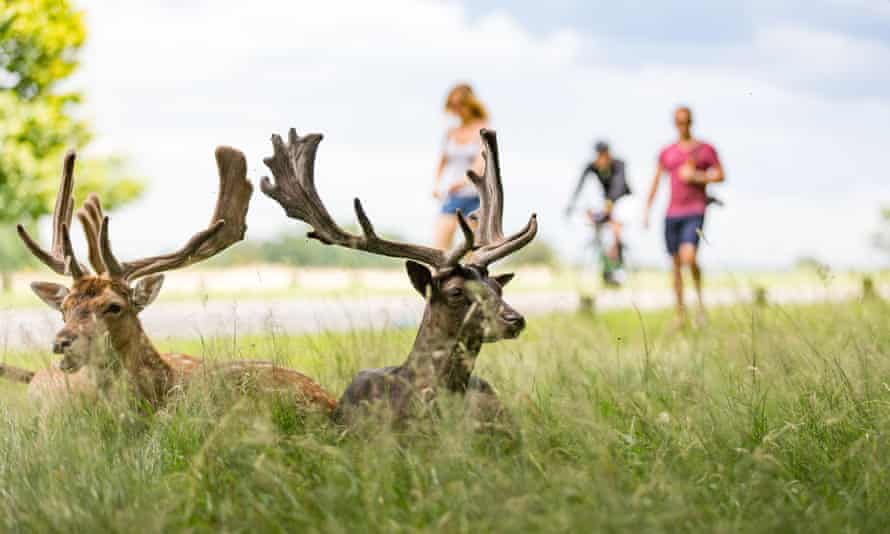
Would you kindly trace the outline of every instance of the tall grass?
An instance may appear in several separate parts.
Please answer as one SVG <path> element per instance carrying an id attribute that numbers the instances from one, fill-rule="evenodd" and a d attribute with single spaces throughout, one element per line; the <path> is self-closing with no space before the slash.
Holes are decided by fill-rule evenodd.
<path id="1" fill-rule="evenodd" d="M 474 433 L 447 399 L 439 422 L 398 432 L 382 427 L 349 432 L 314 414 L 295 413 L 286 402 L 228 398 L 219 392 L 191 391 L 158 415 L 142 415 L 114 396 L 101 402 L 78 401 L 42 417 L 20 397 L 22 388 L 3 385 L 6 401 L 0 411 L 0 531 L 295 531 L 299 532 L 500 531 L 560 531 L 855 532 L 884 531 L 890 522 L 890 306 L 879 301 L 791 308 L 729 308 L 716 311 L 707 330 L 669 334 L 664 314 L 615 313 L 589 318 L 562 315 L 533 319 L 520 340 L 485 347 L 478 371 L 498 388 L 515 421 L 518 438 Z M 409 349 L 412 332 L 388 331 L 289 337 L 273 332 L 256 338 L 171 341 L 176 349 L 209 356 L 260 356 L 286 362 L 318 378 L 329 389 L 340 392 L 357 368 L 400 362 Z"/>

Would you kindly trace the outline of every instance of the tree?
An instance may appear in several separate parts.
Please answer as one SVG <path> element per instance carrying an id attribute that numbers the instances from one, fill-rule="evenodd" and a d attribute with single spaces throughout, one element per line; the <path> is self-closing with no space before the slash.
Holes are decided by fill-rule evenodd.
<path id="1" fill-rule="evenodd" d="M 881 216 L 882 226 L 873 234 L 873 245 L 879 250 L 890 256 L 890 208 L 884 208 L 881 212 Z"/>
<path id="2" fill-rule="evenodd" d="M 68 0 L 4 0 L 0 12 L 0 233 L 0 271 L 3 287 L 8 288 L 8 272 L 25 264 L 28 260 L 19 243 L 7 234 L 14 234 L 13 224 L 20 223 L 33 227 L 41 217 L 51 213 L 58 184 L 64 152 L 69 148 L 80 149 L 88 144 L 92 135 L 88 124 L 76 116 L 77 107 L 83 99 L 77 91 L 58 92 L 57 83 L 71 75 L 78 66 L 77 56 L 86 36 L 82 14 L 74 10 Z M 116 157 L 79 160 L 75 197 L 78 202 L 89 192 L 99 193 L 107 207 L 111 209 L 139 196 L 143 188 L 142 182 L 128 175 L 123 161 Z"/>

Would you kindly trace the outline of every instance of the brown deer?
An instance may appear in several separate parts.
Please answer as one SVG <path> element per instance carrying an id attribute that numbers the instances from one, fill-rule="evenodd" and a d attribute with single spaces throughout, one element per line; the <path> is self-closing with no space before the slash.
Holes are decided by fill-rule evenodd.
<path id="1" fill-rule="evenodd" d="M 104 214 L 98 197 L 91 194 L 77 214 L 86 235 L 92 272 L 76 260 L 69 234 L 73 210 L 74 153 L 67 154 L 53 217 L 53 239 L 50 251 L 43 250 L 20 225 L 18 231 L 27 248 L 54 272 L 73 278 L 71 287 L 45 282 L 35 282 L 31 288 L 44 302 L 62 313 L 65 324 L 55 337 L 52 351 L 63 356 L 58 368 L 65 373 L 75 373 L 85 367 L 98 391 L 103 392 L 121 375 L 139 399 L 154 408 L 162 405 L 176 386 L 186 384 L 202 370 L 243 387 L 248 382 L 261 391 L 295 392 L 301 402 L 330 412 L 336 401 L 316 383 L 301 373 L 265 362 L 251 361 L 209 363 L 184 354 L 160 354 L 143 330 L 138 314 L 156 299 L 163 282 L 163 272 L 186 267 L 216 255 L 243 238 L 246 228 L 245 219 L 253 187 L 246 177 L 246 162 L 242 153 L 230 147 L 218 147 L 216 154 L 220 185 L 214 213 L 209 226 L 196 234 L 179 250 L 174 253 L 127 262 L 120 262 L 111 250 L 108 218 Z"/>
<path id="2" fill-rule="evenodd" d="M 27 384 L 31 382 L 36 373 L 32 371 L 4 364 L 0 364 L 0 377 L 10 380 Z"/>
<path id="3" fill-rule="evenodd" d="M 403 365 L 363 370 L 354 378 L 339 400 L 334 416 L 338 421 L 351 422 L 373 405 L 381 407 L 398 421 L 407 418 L 441 391 L 469 395 L 470 407 L 485 419 L 498 416 L 503 411 L 491 386 L 481 378 L 472 376 L 476 359 L 483 343 L 518 337 L 525 325 L 525 319 L 502 299 L 502 288 L 513 278 L 511 274 L 493 276 L 487 271 L 490 264 L 520 249 L 533 240 L 537 230 L 536 216 L 532 215 L 526 227 L 512 236 L 505 237 L 502 230 L 503 196 L 495 131 L 482 130 L 485 170 L 482 176 L 469 172 L 469 177 L 480 192 L 481 206 L 476 215 L 477 227 L 474 231 L 462 213 L 457 216 L 465 241 L 449 254 L 437 249 L 387 240 L 378 236 L 358 199 L 353 203 L 363 235 L 346 232 L 334 222 L 317 193 L 314 178 L 315 155 L 323 135 L 313 134 L 300 137 L 291 128 L 287 144 L 277 134 L 272 137 L 274 154 L 264 160 L 275 179 L 263 178 L 260 189 L 283 207 L 287 215 L 310 225 L 309 237 L 328 245 L 335 245 L 406 260 L 406 269 L 412 285 L 426 300 L 426 310 L 412 349 Z"/>
<path id="4" fill-rule="evenodd" d="M 29 397 L 36 401 L 55 401 L 63 399 L 65 395 L 71 392 L 86 393 L 96 390 L 87 369 L 83 369 L 71 374 L 63 373 L 56 364 L 34 371 L 3 364 L 0 367 L 0 378 L 27 384 Z M 65 212 L 59 208 L 59 201 L 70 202 L 73 171 L 75 157 L 73 153 L 68 153 L 64 159 L 63 174 L 53 216 L 53 250 L 59 250 L 61 246 L 60 237 L 60 226 L 62 222 L 59 218 Z M 67 222 L 70 223 L 70 215 Z"/>
<path id="5" fill-rule="evenodd" d="M 4 364 L 0 364 L 0 377 L 12 381 L 27 384 L 29 397 L 33 400 L 42 402 L 63 400 L 69 392 L 88 393 L 96 391 L 88 371 L 84 369 L 72 374 L 67 374 L 54 366 L 34 371 Z"/>

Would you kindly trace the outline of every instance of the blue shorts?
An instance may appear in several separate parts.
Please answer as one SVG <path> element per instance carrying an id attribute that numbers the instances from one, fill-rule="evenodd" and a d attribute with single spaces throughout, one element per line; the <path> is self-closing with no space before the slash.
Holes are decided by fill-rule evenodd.
<path id="1" fill-rule="evenodd" d="M 468 215 L 480 207 L 480 198 L 477 196 L 449 196 L 442 205 L 441 212 L 443 214 L 454 215 L 459 208 L 463 215 Z"/>
<path id="2" fill-rule="evenodd" d="M 703 229 L 704 219 L 703 213 L 702 215 L 670 216 L 665 218 L 665 240 L 668 253 L 672 256 L 677 254 L 681 244 L 688 243 L 698 248 L 700 233 Z"/>

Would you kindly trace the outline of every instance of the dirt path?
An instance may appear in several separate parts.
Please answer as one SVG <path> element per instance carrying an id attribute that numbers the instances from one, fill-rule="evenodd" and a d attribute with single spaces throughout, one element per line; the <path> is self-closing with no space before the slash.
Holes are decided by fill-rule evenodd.
<path id="1" fill-rule="evenodd" d="M 289 332 L 306 332 L 415 325 L 422 314 L 423 303 L 419 297 L 376 297 L 361 299 L 244 300 L 237 302 L 220 299 L 204 303 L 198 302 L 157 303 L 141 314 L 148 335 L 158 339 L 257 333 L 267 332 L 273 327 Z M 59 313 L 46 309 L 0 310 L 0 354 L 6 349 L 47 349 L 56 331 L 62 327 Z M 631 288 L 597 294 L 595 305 L 597 310 L 628 308 L 634 306 L 644 310 L 664 308 L 672 305 L 671 293 L 667 291 L 634 292 Z M 527 316 L 557 311 L 570 311 L 578 308 L 578 294 L 571 292 L 507 294 L 508 302 Z M 856 292 L 848 288 L 810 288 L 770 289 L 769 301 L 783 303 L 808 302 L 856 298 Z M 708 305 L 719 305 L 749 301 L 751 296 L 736 290 L 720 289 L 707 293 Z M 890 299 L 890 286 L 882 286 L 879 291 Z"/>

